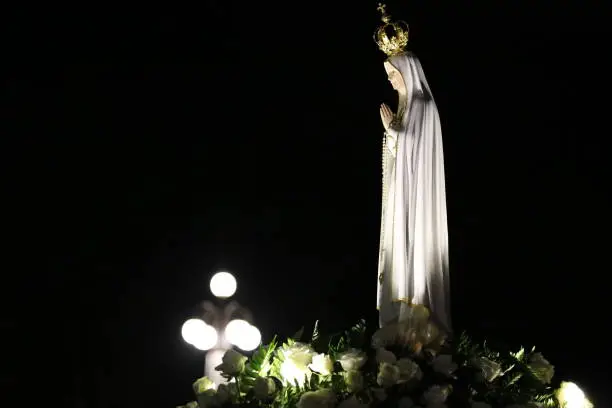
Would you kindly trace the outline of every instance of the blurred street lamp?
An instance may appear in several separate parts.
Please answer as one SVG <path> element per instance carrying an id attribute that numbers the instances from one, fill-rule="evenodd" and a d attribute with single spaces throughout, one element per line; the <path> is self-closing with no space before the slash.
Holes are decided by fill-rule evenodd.
<path id="1" fill-rule="evenodd" d="M 231 297 L 235 293 L 237 288 L 237 284 L 236 280 L 233 275 L 227 272 L 219 272 L 214 275 L 211 279 L 210 284 L 210 289 L 213 294 L 217 297 L 222 299 Z"/>
<path id="2" fill-rule="evenodd" d="M 251 313 L 233 300 L 228 303 L 223 303 L 219 306 L 209 300 L 202 303 L 204 311 L 202 319 L 195 318 L 189 319 L 183 324 L 181 332 L 184 341 L 194 346 L 196 349 L 206 351 L 205 375 L 211 379 L 216 386 L 227 381 L 214 368 L 221 364 L 224 353 L 234 346 L 244 351 L 251 351 L 257 348 L 261 341 L 261 335 L 259 329 L 251 324 L 252 318 Z M 213 276 L 210 282 L 210 289 L 214 296 L 223 301 L 228 299 L 236 292 L 237 282 L 233 275 L 227 272 L 219 272 Z"/>

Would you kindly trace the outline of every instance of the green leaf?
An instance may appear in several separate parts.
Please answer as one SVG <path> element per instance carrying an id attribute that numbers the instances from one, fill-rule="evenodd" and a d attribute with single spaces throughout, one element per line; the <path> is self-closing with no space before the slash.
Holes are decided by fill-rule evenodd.
<path id="1" fill-rule="evenodd" d="M 276 336 L 269 344 L 260 346 L 252 356 L 245 366 L 245 370 L 240 377 L 241 391 L 248 392 L 253 386 L 257 377 L 267 376 L 271 369 L 272 365 L 271 359 L 277 347 Z"/>
<path id="2" fill-rule="evenodd" d="M 329 355 L 330 354 L 334 358 L 339 353 L 344 352 L 347 347 L 346 341 L 343 335 L 342 337 L 340 337 L 336 343 L 337 344 L 333 344 L 330 339 Z"/>
<path id="3" fill-rule="evenodd" d="M 505 375 L 516 367 L 516 364 L 513 364 L 509 365 L 506 369 L 502 371 L 502 376 Z"/>
<path id="4" fill-rule="evenodd" d="M 291 347 L 294 343 L 293 339 L 288 339 L 286 343 L 279 347 L 273 352 L 271 368 L 270 369 L 269 376 L 278 379 L 282 384 L 283 379 L 280 373 L 280 368 L 285 359 L 284 352 L 287 348 Z"/>
<path id="5" fill-rule="evenodd" d="M 311 339 L 311 344 L 313 344 L 317 343 L 320 338 L 319 329 L 319 321 L 318 319 L 315 323 Z"/>
<path id="6" fill-rule="evenodd" d="M 282 377 L 280 373 L 280 368 L 283 361 L 283 359 L 276 356 L 273 360 L 269 374 L 269 376 L 275 378 L 281 382 L 282 384 Z"/>
<path id="7" fill-rule="evenodd" d="M 319 388 L 320 381 L 320 377 L 318 375 L 314 374 L 310 377 L 309 385 L 311 390 L 315 390 Z"/>
<path id="8" fill-rule="evenodd" d="M 284 387 L 279 398 L 281 407 L 295 407 L 300 397 L 300 393 L 298 387 Z"/>
<path id="9" fill-rule="evenodd" d="M 554 395 L 554 391 L 550 390 L 547 390 L 547 392 L 538 395 L 533 399 L 537 402 L 541 404 L 545 407 L 556 407 L 556 399 Z"/>
<path id="10" fill-rule="evenodd" d="M 515 353 L 510 353 L 510 355 L 519 361 L 523 361 L 523 360 L 525 356 L 525 350 L 522 346 L 519 351 Z"/>
<path id="11" fill-rule="evenodd" d="M 516 383 L 521 378 L 523 374 L 519 372 L 518 373 L 514 373 L 510 378 L 507 384 L 507 386 L 510 386 Z"/>
<path id="12" fill-rule="evenodd" d="M 358 323 L 354 325 L 351 329 L 346 332 L 347 343 L 352 347 L 357 348 L 362 348 L 365 341 L 366 328 L 366 324 L 365 319 L 360 319 Z"/>

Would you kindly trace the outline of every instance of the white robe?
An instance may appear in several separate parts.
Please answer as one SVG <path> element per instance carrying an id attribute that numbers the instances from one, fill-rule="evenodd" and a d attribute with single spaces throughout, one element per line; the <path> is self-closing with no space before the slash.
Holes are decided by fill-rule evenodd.
<path id="1" fill-rule="evenodd" d="M 397 129 L 387 131 L 383 175 L 383 202 L 381 226 L 381 240 L 379 258 L 378 307 L 381 326 L 403 320 L 412 304 L 424 304 L 431 312 L 432 318 L 447 331 L 451 332 L 447 217 L 442 137 L 439 115 L 420 63 L 413 54 L 390 57 L 389 62 L 401 73 L 407 88 L 408 101 L 405 112 Z"/>

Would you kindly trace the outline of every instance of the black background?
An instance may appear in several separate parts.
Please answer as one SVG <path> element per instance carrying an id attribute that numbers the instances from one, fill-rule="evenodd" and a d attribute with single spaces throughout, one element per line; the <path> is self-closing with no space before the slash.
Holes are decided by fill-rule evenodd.
<path id="1" fill-rule="evenodd" d="M 3 85 L 7 178 L 5 233 L 8 242 L 3 285 L 11 305 L 4 308 L 2 323 L 7 352 L 1 382 L 18 401 L 32 400 L 67 407 L 173 406 L 191 399 L 191 382 L 202 374 L 203 356 L 181 341 L 180 326 L 209 295 L 208 278 L 219 269 L 229 269 L 238 279 L 237 299 L 252 311 L 266 341 L 274 334 L 288 335 L 320 318 L 324 330 L 340 330 L 362 317 L 376 323 L 375 297 L 380 195 L 380 102 L 395 103 L 372 34 L 379 22 L 375 2 L 250 3 L 206 1 L 192 8 L 173 5 L 52 7 L 19 10 L 5 18 L 7 68 Z M 587 4 L 556 6 L 540 3 L 482 6 L 419 2 L 390 2 L 388 11 L 411 24 L 411 48 L 421 59 L 443 120 L 450 234 L 454 325 L 475 334 L 526 347 L 535 344 L 555 365 L 559 377 L 578 381 L 602 407 L 610 370 L 606 361 L 610 217 L 606 168 L 609 107 L 607 100 L 609 64 L 603 12 Z"/>

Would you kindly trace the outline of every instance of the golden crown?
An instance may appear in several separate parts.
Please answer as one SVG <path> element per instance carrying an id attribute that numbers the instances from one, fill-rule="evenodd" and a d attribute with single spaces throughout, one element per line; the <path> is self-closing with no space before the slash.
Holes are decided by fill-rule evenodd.
<path id="1" fill-rule="evenodd" d="M 381 14 L 381 19 L 384 24 L 377 29 L 374 36 L 374 39 L 381 51 L 382 51 L 388 56 L 400 55 L 406 52 L 406 47 L 408 43 L 409 35 L 409 27 L 407 23 L 403 21 L 392 22 L 391 16 L 386 13 L 386 5 L 379 3 L 377 9 Z"/>

